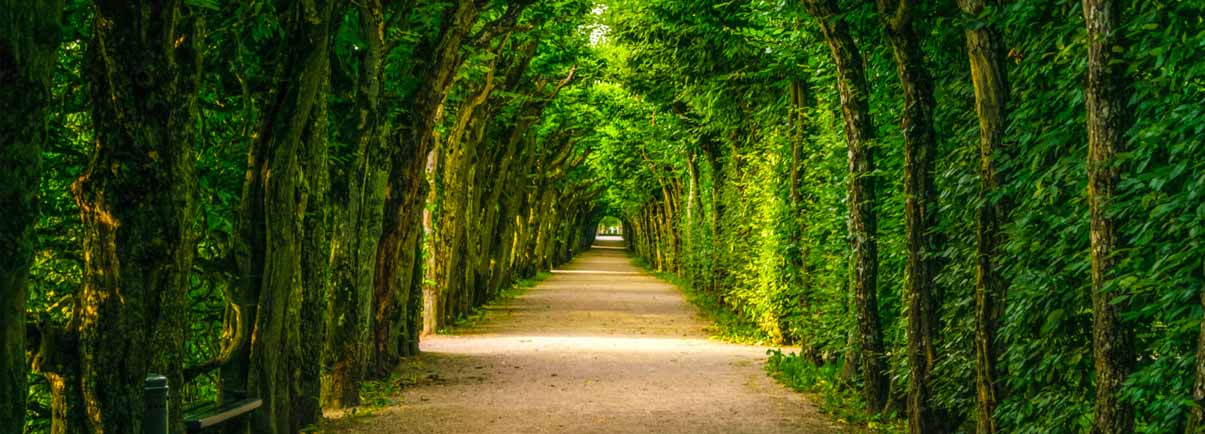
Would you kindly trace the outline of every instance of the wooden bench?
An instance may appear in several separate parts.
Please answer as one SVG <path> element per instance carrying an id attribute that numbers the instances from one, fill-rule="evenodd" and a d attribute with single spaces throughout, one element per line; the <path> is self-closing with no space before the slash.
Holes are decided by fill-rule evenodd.
<path id="1" fill-rule="evenodd" d="M 212 402 L 208 402 L 193 406 L 185 410 L 184 415 L 186 430 L 190 433 L 199 433 L 206 429 L 226 423 L 241 416 L 248 414 L 262 405 L 262 400 L 258 398 L 250 398 L 231 402 L 223 405 Z"/>

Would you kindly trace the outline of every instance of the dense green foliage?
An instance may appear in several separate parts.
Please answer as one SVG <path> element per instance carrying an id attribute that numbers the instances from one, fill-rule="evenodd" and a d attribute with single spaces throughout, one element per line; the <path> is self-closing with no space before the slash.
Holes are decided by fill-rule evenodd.
<path id="1" fill-rule="evenodd" d="M 656 268 L 679 275 L 771 338 L 804 347 L 799 359 L 819 367 L 784 372 L 820 384 L 808 389 L 828 391 L 859 384 L 854 306 L 850 285 L 846 144 L 835 66 L 816 18 L 795 2 L 664 1 L 607 1 L 608 43 L 602 49 L 611 73 L 603 87 L 617 116 L 598 128 L 604 138 L 590 160 L 607 184 L 606 202 L 622 219 L 635 251 Z M 1008 288 L 998 332 L 1002 353 L 1002 395 L 996 414 L 1000 432 L 1087 432 L 1093 424 L 1094 377 L 1084 87 L 1087 59 L 1085 24 L 1080 2 L 1017 1 L 990 5 L 980 16 L 965 16 L 954 2 L 919 2 L 913 13 L 935 94 L 937 233 L 941 240 L 936 278 L 939 321 L 931 403 L 962 431 L 975 431 L 975 365 L 976 209 L 985 201 L 1010 201 L 1014 207 L 1004 223 L 1002 274 Z M 1205 149 L 1200 134 L 1205 117 L 1205 64 L 1191 54 L 1205 44 L 1203 8 L 1191 2 L 1136 2 L 1122 8 L 1124 79 L 1133 95 L 1126 99 L 1125 151 L 1119 157 L 1120 183 L 1107 212 L 1118 224 L 1122 246 L 1114 280 L 1125 328 L 1135 333 L 1134 368 L 1121 391 L 1121 401 L 1133 405 L 1137 432 L 1178 432 L 1201 397 L 1193 392 L 1200 322 L 1205 220 Z M 878 257 L 878 303 L 891 379 L 891 410 L 903 417 L 909 381 L 905 277 L 904 158 L 900 127 L 901 85 L 877 8 L 863 2 L 837 2 L 865 60 L 865 73 L 871 83 L 870 110 L 879 139 L 874 142 Z M 996 156 L 1006 180 L 1000 191 L 980 199 L 978 125 L 963 30 L 998 27 L 1008 58 L 1007 149 Z M 775 367 L 801 366 L 781 356 Z"/>

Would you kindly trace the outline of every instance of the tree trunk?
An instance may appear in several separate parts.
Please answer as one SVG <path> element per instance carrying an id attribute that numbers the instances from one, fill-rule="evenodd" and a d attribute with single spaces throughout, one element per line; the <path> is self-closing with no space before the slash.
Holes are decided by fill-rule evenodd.
<path id="1" fill-rule="evenodd" d="M 200 70 L 201 24 L 179 1 L 98 1 L 89 58 L 96 146 L 89 168 L 73 186 L 84 228 L 84 281 L 72 323 L 78 326 L 81 392 L 88 407 L 88 431 L 109 433 L 141 431 L 143 412 L 143 381 L 149 372 L 165 375 L 173 385 L 183 384 L 188 278 L 192 267 L 195 237 L 194 224 L 196 179 L 194 153 L 197 90 Z M 183 432 L 179 393 L 172 396 L 170 420 L 172 432 Z"/>
<path id="2" fill-rule="evenodd" d="M 332 254 L 331 306 L 327 317 L 330 322 L 326 346 L 328 357 L 324 371 L 326 376 L 322 404 L 333 409 L 359 405 L 359 384 L 366 374 L 370 355 L 373 272 L 375 264 L 376 243 L 381 231 L 380 205 L 384 199 L 382 161 L 384 150 L 382 116 L 380 104 L 384 48 L 384 15 L 381 0 L 371 0 L 358 6 L 359 33 L 364 46 L 361 52 L 358 81 L 345 80 L 341 85 L 351 88 L 355 95 L 355 106 L 345 111 L 348 118 L 339 123 L 346 126 L 339 134 L 355 146 L 348 159 L 352 164 L 332 166 L 332 200 L 335 215 Z"/>
<path id="3" fill-rule="evenodd" d="M 864 393 L 868 409 L 875 414 L 885 409 L 889 385 L 877 299 L 877 223 L 875 214 L 876 194 L 872 174 L 874 170 L 873 152 L 875 133 L 869 110 L 869 86 L 866 80 L 861 54 L 833 0 L 804 0 L 809 13 L 817 18 L 830 49 L 836 67 L 847 141 L 849 176 L 847 196 L 849 240 L 852 253 L 850 276 L 858 325 L 861 365 L 864 378 Z"/>
<path id="4" fill-rule="evenodd" d="M 976 211 L 976 247 L 975 332 L 974 340 L 976 359 L 976 432 L 980 434 L 996 434 L 998 427 L 994 413 L 1004 394 L 1003 371 L 999 358 L 1004 352 L 997 340 L 997 333 L 1004 310 L 1007 284 L 1001 273 L 1002 259 L 1000 250 L 1005 236 L 1000 226 L 1007 220 L 1010 205 L 1006 199 L 991 200 L 999 192 L 1005 180 L 997 168 L 998 162 L 1006 152 L 1004 138 L 1007 116 L 1008 86 L 1003 43 L 997 29 L 988 23 L 983 26 L 968 28 L 965 32 L 980 131 L 979 149 L 980 163 L 979 207 Z M 988 0 L 961 0 L 959 4 L 965 14 L 977 16 L 982 15 Z"/>
<path id="5" fill-rule="evenodd" d="M 330 304 L 331 254 L 330 213 L 331 209 L 328 158 L 328 125 L 326 96 L 329 92 L 329 62 L 321 64 L 327 69 L 319 72 L 324 80 L 318 92 L 302 147 L 301 177 L 303 183 L 298 194 L 300 207 L 301 246 L 300 257 L 302 286 L 297 344 L 293 346 L 294 373 L 298 371 L 297 388 L 293 393 L 293 433 L 316 423 L 321 419 L 322 372 L 325 338 L 327 330 L 327 313 Z M 341 13 L 332 16 L 341 17 Z"/>
<path id="6" fill-rule="evenodd" d="M 1083 5 L 1088 34 L 1088 73 L 1085 88 L 1085 101 L 1087 113 L 1089 200 L 1091 213 L 1090 237 L 1091 241 L 1093 325 L 1093 349 L 1096 385 L 1093 428 L 1093 434 L 1117 434 L 1133 432 L 1134 418 L 1132 406 L 1121 399 L 1121 390 L 1134 362 L 1133 331 L 1123 323 L 1122 315 L 1127 309 L 1127 304 L 1113 302 L 1125 293 L 1115 280 L 1119 252 L 1117 223 L 1109 212 L 1120 177 L 1117 156 L 1124 148 L 1127 123 L 1125 102 L 1128 98 L 1124 75 L 1125 64 L 1119 25 L 1121 9 L 1117 1 L 1109 0 L 1084 0 Z"/>
<path id="7" fill-rule="evenodd" d="M 686 209 L 686 215 L 684 252 L 686 257 L 684 261 L 687 279 L 694 287 L 701 287 L 702 280 L 699 271 L 697 255 L 696 251 L 702 248 L 697 242 L 699 222 L 703 215 L 700 197 L 701 193 L 700 176 L 700 170 L 698 162 L 698 154 L 692 151 L 687 156 L 688 182 L 688 189 Z"/>
<path id="8" fill-rule="evenodd" d="M 721 287 L 725 273 L 722 263 L 723 240 L 721 236 L 722 227 L 722 219 L 725 214 L 726 206 L 722 199 L 722 194 L 725 177 L 725 169 L 719 149 L 719 145 L 713 142 L 708 142 L 709 146 L 704 149 L 711 171 L 711 214 L 709 222 L 709 230 L 711 238 L 711 250 L 709 258 L 709 282 L 708 287 L 712 295 L 721 298 Z"/>
<path id="9" fill-rule="evenodd" d="M 25 306 L 27 295 L 26 281 L 31 263 L 34 245 L 32 230 L 39 214 L 37 197 L 41 165 L 41 154 L 47 139 L 46 110 L 51 96 L 50 83 L 57 53 L 63 4 L 61 0 L 32 2 L 21 0 L 1 0 L 0 5 L 0 84 L 0 105 L 8 111 L 0 120 L 0 203 L 4 204 L 4 217 L 0 219 L 0 250 L 0 431 L 20 432 L 23 428 L 26 409 L 27 384 Z"/>
<path id="10" fill-rule="evenodd" d="M 51 417 L 50 434 L 71 434 L 88 432 L 87 415 L 80 377 L 80 357 L 78 335 L 75 330 L 52 327 L 40 327 L 32 335 L 30 345 L 33 355 L 31 362 L 33 370 L 42 374 L 47 380 L 50 387 L 50 409 Z M 20 426 L 15 432 L 21 432 Z"/>
<path id="11" fill-rule="evenodd" d="M 291 359 L 301 351 L 301 341 L 313 338 L 300 334 L 313 328 L 301 324 L 312 311 L 304 313 L 306 290 L 302 288 L 306 274 L 301 263 L 307 239 L 304 229 L 305 204 L 297 200 L 306 186 L 306 170 L 318 173 L 326 168 L 308 167 L 311 162 L 299 160 L 301 153 L 317 143 L 309 143 L 320 120 L 323 94 L 329 75 L 329 46 L 334 1 L 317 0 L 295 4 L 281 12 L 285 48 L 278 58 L 274 89 L 249 152 L 247 174 L 238 223 L 238 239 L 235 250 L 239 263 L 239 284 L 234 297 L 238 314 L 230 320 L 248 336 L 236 359 L 223 368 L 223 401 L 242 398 L 242 394 L 263 399 L 263 406 L 251 415 L 252 430 L 257 433 L 286 434 L 308 417 L 294 414 L 293 401 L 301 398 L 300 390 L 295 390 L 299 374 Z M 235 426 L 226 431 L 239 431 Z"/>
<path id="12" fill-rule="evenodd" d="M 392 369 L 403 355 L 398 343 L 403 325 L 413 321 L 407 316 L 409 300 L 422 296 L 422 273 L 414 274 L 414 256 L 421 258 L 421 241 L 416 245 L 411 243 L 420 239 L 423 207 L 429 187 L 425 176 L 426 162 L 437 121 L 438 111 L 451 84 L 456 69 L 462 60 L 459 50 L 479 12 L 473 1 L 461 0 L 445 11 L 439 32 L 423 40 L 415 52 L 424 57 L 416 64 L 415 79 L 424 84 L 405 104 L 408 111 L 398 122 L 400 127 L 395 137 L 397 149 L 391 153 L 383 231 L 379 245 L 374 292 L 374 331 L 376 338 L 373 357 L 376 374 L 381 375 Z M 415 341 L 406 345 L 405 352 L 416 352 L 418 345 Z M 420 259 L 417 268 L 422 269 Z M 410 292 L 416 287 L 417 293 Z"/>
<path id="13" fill-rule="evenodd" d="M 447 251 L 443 248 L 446 244 L 440 241 L 444 233 L 437 228 L 443 213 L 442 204 L 444 200 L 443 172 L 446 165 L 444 151 L 440 146 L 435 151 L 431 152 L 427 164 L 427 174 L 432 186 L 427 198 L 427 207 L 423 212 L 423 233 L 427 236 L 424 242 L 425 256 L 424 278 L 430 282 L 423 286 L 422 336 L 432 333 L 436 330 L 436 309 L 441 305 L 437 300 L 441 287 L 439 278 L 446 263 Z"/>
<path id="14" fill-rule="evenodd" d="M 789 83 L 790 110 L 788 116 L 788 132 L 790 139 L 790 160 L 788 170 L 787 212 L 788 216 L 786 229 L 789 246 L 786 259 L 788 284 L 798 289 L 794 305 L 804 316 L 810 310 L 812 294 L 808 278 L 809 271 L 807 261 L 809 251 L 805 243 L 805 213 L 803 197 L 803 188 L 804 166 L 803 157 L 809 125 L 806 112 L 808 105 L 812 101 L 807 80 L 796 78 Z M 781 315 L 785 318 L 778 320 L 782 344 L 800 343 L 802 354 L 810 360 L 816 360 L 816 355 L 810 342 L 796 342 L 801 337 L 790 334 L 790 325 L 785 317 L 789 313 L 786 305 Z"/>
<path id="15" fill-rule="evenodd" d="M 912 26 L 914 0 L 876 0 L 878 10 L 891 45 L 904 97 L 901 122 L 901 131 L 904 143 L 904 159 L 905 235 L 907 242 L 904 292 L 907 302 L 907 354 L 910 370 L 907 405 L 909 431 L 914 434 L 947 432 L 934 405 L 929 387 L 936 356 L 934 342 L 938 329 L 937 309 L 940 304 L 935 299 L 937 265 L 934 257 L 941 250 L 940 242 L 934 230 L 937 224 L 936 192 L 932 174 L 936 142 L 932 118 L 935 104 L 930 76 L 924 64 L 924 54 Z"/>
<path id="16" fill-rule="evenodd" d="M 504 170 L 494 190 L 500 191 L 503 187 L 511 191 L 507 194 L 497 217 L 501 228 L 499 237 L 495 244 L 496 271 L 491 284 L 496 287 L 502 287 L 512 280 L 514 273 L 514 264 L 513 259 L 517 241 L 521 230 L 518 217 L 523 214 L 523 201 L 528 193 L 529 184 L 524 181 L 527 174 L 525 169 L 521 170 Z M 522 159 L 518 160 L 517 167 L 529 168 L 535 153 L 531 150 L 522 153 Z M 519 151 L 520 141 L 516 140 L 512 148 L 508 148 L 509 156 Z M 508 168 L 507 162 L 514 158 L 504 158 L 502 168 Z M 502 180 L 509 180 L 508 184 Z M 499 200 L 504 196 L 498 196 Z"/>

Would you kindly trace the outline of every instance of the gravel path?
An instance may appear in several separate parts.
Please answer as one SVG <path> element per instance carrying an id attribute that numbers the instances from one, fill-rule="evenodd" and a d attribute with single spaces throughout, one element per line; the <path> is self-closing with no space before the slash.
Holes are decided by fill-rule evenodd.
<path id="1" fill-rule="evenodd" d="M 369 417 L 351 418 L 334 424 L 337 432 L 456 434 L 583 434 L 587 433 L 714 434 L 827 433 L 840 431 L 801 396 L 778 385 L 762 371 L 765 347 L 729 344 L 707 339 L 704 322 L 675 288 L 632 266 L 618 238 L 600 238 L 597 245 L 515 300 L 491 308 L 486 321 L 455 336 L 431 336 L 422 342 L 423 355 L 403 369 L 403 376 L 418 383 L 401 390 L 399 402 Z"/>

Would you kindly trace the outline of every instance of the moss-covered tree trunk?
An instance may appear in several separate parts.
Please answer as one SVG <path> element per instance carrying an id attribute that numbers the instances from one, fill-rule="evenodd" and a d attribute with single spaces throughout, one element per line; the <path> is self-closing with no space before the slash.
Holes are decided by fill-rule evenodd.
<path id="1" fill-rule="evenodd" d="M 478 148 L 480 142 L 474 132 L 484 127 L 483 111 L 479 109 L 486 101 L 494 88 L 494 72 L 491 64 L 485 80 L 474 92 L 472 96 L 461 103 L 457 109 L 457 116 L 445 140 L 439 147 L 439 178 L 441 182 L 438 218 L 431 241 L 434 259 L 430 262 L 434 268 L 430 274 L 437 285 L 433 292 L 438 293 L 440 302 L 432 307 L 432 311 L 443 312 L 436 321 L 434 328 L 453 322 L 460 314 L 467 314 L 470 307 L 468 300 L 475 295 L 477 289 L 470 280 L 469 274 L 476 271 L 476 256 L 474 248 L 480 235 L 474 212 L 477 207 L 477 195 L 472 188 L 477 182 Z"/>
<path id="2" fill-rule="evenodd" d="M 302 184 L 298 194 L 301 242 L 300 260 L 301 274 L 301 297 L 298 328 L 292 349 L 293 369 L 297 376 L 293 399 L 292 429 L 295 433 L 321 420 L 322 375 L 330 298 L 331 264 L 331 204 L 328 159 L 328 114 L 326 96 L 329 92 L 329 79 L 322 83 L 312 111 L 311 119 L 302 144 L 301 156 Z M 322 64 L 328 69 L 318 73 L 325 78 L 329 76 L 329 62 Z"/>
<path id="3" fill-rule="evenodd" d="M 235 358 L 222 369 L 222 400 L 240 399 L 245 395 L 263 399 L 263 406 L 251 415 L 251 427 L 255 433 L 286 434 L 312 419 L 314 414 L 298 414 L 294 401 L 315 399 L 300 388 L 302 341 L 313 340 L 321 342 L 321 335 L 309 336 L 302 333 L 319 333 L 320 324 L 301 324 L 323 310 L 318 299 L 306 300 L 306 296 L 325 298 L 307 285 L 321 279 L 302 268 L 322 259 L 303 252 L 322 237 L 307 234 L 306 201 L 300 198 L 317 192 L 308 176 L 323 176 L 327 167 L 310 159 L 325 151 L 324 131 L 323 101 L 329 74 L 329 46 L 332 29 L 332 11 L 337 1 L 320 0 L 293 4 L 280 11 L 284 34 L 274 77 L 275 82 L 249 153 L 247 174 L 237 226 L 238 237 L 234 247 L 239 265 L 234 314 L 227 318 L 227 328 L 247 336 Z M 226 429 L 238 433 L 237 424 Z"/>
<path id="4" fill-rule="evenodd" d="M 527 191 L 523 199 L 522 212 L 519 216 L 519 235 L 514 248 L 514 267 L 519 278 L 535 274 L 534 257 L 536 234 L 538 230 L 538 216 L 540 209 L 540 199 L 543 194 L 543 183 L 539 183 Z"/>
<path id="5" fill-rule="evenodd" d="M 380 0 L 371 0 L 357 5 L 359 35 L 364 45 L 360 51 L 358 77 L 340 77 L 336 92 L 353 93 L 354 106 L 347 108 L 338 122 L 338 136 L 353 147 L 345 157 L 348 164 L 331 166 L 333 221 L 331 260 L 331 298 L 326 348 L 327 355 L 323 399 L 324 406 L 338 408 L 359 405 L 359 382 L 366 375 L 371 352 L 372 294 L 377 242 L 381 231 L 381 205 L 384 200 L 385 155 L 381 100 L 384 59 L 384 9 Z"/>
<path id="6" fill-rule="evenodd" d="M 1129 94 L 1125 80 L 1125 51 L 1121 39 L 1120 16 L 1122 8 L 1119 2 L 1112 0 L 1083 0 L 1083 6 L 1088 35 L 1088 72 L 1085 84 L 1085 101 L 1087 113 L 1088 158 L 1088 193 L 1091 217 L 1090 238 L 1092 271 L 1093 343 L 1096 393 L 1092 433 L 1097 434 L 1132 433 L 1134 426 L 1133 406 L 1122 398 L 1122 389 L 1135 361 L 1133 330 L 1125 324 L 1122 317 L 1128 304 L 1116 301 L 1125 294 L 1116 280 L 1120 254 L 1118 222 L 1110 210 L 1121 175 L 1117 157 L 1125 148 L 1125 133 L 1128 127 L 1126 104 Z"/>
<path id="7" fill-rule="evenodd" d="M 73 321 L 78 337 L 80 393 L 87 406 L 87 431 L 100 433 L 140 432 L 143 413 L 143 381 L 149 372 L 165 375 L 173 385 L 183 383 L 184 341 L 188 283 L 194 255 L 195 169 L 196 103 L 200 69 L 201 22 L 179 1 L 98 1 L 87 70 L 91 81 L 96 148 L 86 173 L 72 186 L 84 225 L 84 278 Z M 183 432 L 179 394 L 172 396 L 171 431 Z"/>
<path id="8" fill-rule="evenodd" d="M 32 229 L 38 217 L 37 193 L 41 171 L 41 154 L 47 140 L 46 113 L 50 98 L 50 82 L 58 49 L 63 2 L 52 0 L 33 2 L 21 0 L 2 0 L 0 4 L 0 84 L 0 105 L 8 111 L 0 120 L 0 203 L 4 204 L 4 217 L 0 219 L 0 254 L 0 432 L 20 432 L 24 426 L 27 372 L 25 326 L 26 281 L 34 247 Z"/>
<path id="9" fill-rule="evenodd" d="M 877 220 L 875 215 L 876 197 L 873 174 L 874 170 L 873 148 L 875 144 L 875 132 L 869 109 L 869 86 L 866 80 L 861 54 L 833 0 L 804 0 L 809 13 L 818 19 L 836 66 L 847 143 L 849 176 L 847 190 L 849 241 L 852 255 L 849 269 L 851 290 L 854 294 L 862 368 L 864 393 L 868 409 L 872 412 L 880 412 L 885 408 L 889 386 L 877 297 Z"/>
<path id="10" fill-rule="evenodd" d="M 965 35 L 980 131 L 979 148 L 979 170 L 980 186 L 978 196 L 980 204 L 976 210 L 976 258 L 975 320 L 976 390 L 976 432 L 980 434 L 993 434 L 999 431 L 994 413 L 1004 394 L 1003 373 L 1000 358 L 1004 350 L 998 342 L 997 335 L 1004 309 L 1007 284 L 1001 273 L 1004 236 L 1001 226 L 1006 221 L 1009 208 L 1007 199 L 991 199 L 998 195 L 1005 180 L 998 167 L 1005 150 L 1004 136 L 1007 116 L 1008 86 L 1003 42 L 995 25 L 985 24 L 966 29 Z M 983 15 L 989 0 L 961 0 L 959 4 L 964 13 L 976 16 Z"/>
<path id="11" fill-rule="evenodd" d="M 704 216 L 702 205 L 701 175 L 698 160 L 698 154 L 692 150 L 687 157 L 686 162 L 688 176 L 685 221 L 684 222 L 686 232 L 683 243 L 684 261 L 684 268 L 688 281 L 697 288 L 704 288 L 702 271 L 698 263 L 699 261 L 697 251 L 701 250 L 700 228 L 703 227 L 701 223 Z"/>

